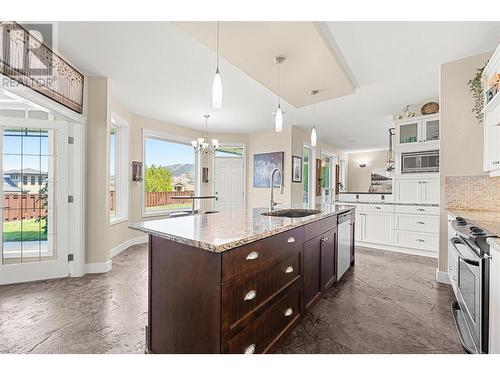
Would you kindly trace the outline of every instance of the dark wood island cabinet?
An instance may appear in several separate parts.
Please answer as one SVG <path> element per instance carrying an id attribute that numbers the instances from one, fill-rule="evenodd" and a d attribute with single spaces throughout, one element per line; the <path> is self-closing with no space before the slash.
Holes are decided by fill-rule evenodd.
<path id="1" fill-rule="evenodd" d="M 245 220 L 247 226 L 252 226 L 253 236 L 257 231 L 259 239 L 246 238 L 235 243 L 225 242 L 223 248 L 207 248 L 212 243 L 174 237 L 173 229 L 166 230 L 164 235 L 157 230 L 161 221 L 167 228 L 175 224 L 184 225 L 192 219 L 194 226 L 210 224 L 202 220 L 214 220 L 214 224 L 220 223 L 215 216 L 204 218 L 200 214 L 197 219 L 177 218 L 133 224 L 132 228 L 149 232 L 148 324 L 146 330 L 147 353 L 267 353 L 274 351 L 286 334 L 292 330 L 306 312 L 336 280 L 337 238 L 337 212 L 345 212 L 355 208 L 343 206 L 312 218 L 297 219 L 269 218 L 262 219 L 253 215 L 252 224 Z"/>

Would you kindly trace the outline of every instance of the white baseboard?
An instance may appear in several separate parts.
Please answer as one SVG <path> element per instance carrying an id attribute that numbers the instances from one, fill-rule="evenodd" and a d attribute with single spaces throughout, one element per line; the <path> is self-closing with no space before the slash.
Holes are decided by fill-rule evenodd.
<path id="1" fill-rule="evenodd" d="M 110 254 L 111 258 L 112 258 L 130 247 L 136 245 L 146 243 L 148 242 L 148 237 L 146 234 L 145 236 L 135 237 L 124 242 L 115 247 L 110 250 Z"/>
<path id="2" fill-rule="evenodd" d="M 111 259 L 107 261 L 100 263 L 86 263 L 85 266 L 85 273 L 105 273 L 111 270 L 111 263 L 112 263 Z"/>
<path id="3" fill-rule="evenodd" d="M 436 269 L 436 280 L 440 283 L 446 284 L 450 285 L 450 282 L 449 277 L 447 272 L 440 271 L 439 269 Z"/>
<path id="4" fill-rule="evenodd" d="M 375 249 L 395 252 L 412 255 L 422 256 L 436 258 L 438 257 L 438 251 L 429 251 L 417 249 L 407 248 L 389 245 L 378 244 L 356 241 L 355 244 L 357 246 Z"/>

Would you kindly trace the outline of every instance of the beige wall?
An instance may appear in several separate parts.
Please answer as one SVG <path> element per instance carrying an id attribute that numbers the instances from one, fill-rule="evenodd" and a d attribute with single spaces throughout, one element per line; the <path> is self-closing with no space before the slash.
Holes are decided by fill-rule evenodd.
<path id="1" fill-rule="evenodd" d="M 107 78 L 88 77 L 87 82 L 87 104 L 86 145 L 86 173 L 85 194 L 86 206 L 85 263 L 100 263 L 108 261 L 110 257 L 109 240 L 109 207 L 108 197 L 109 177 L 108 138 L 108 124 L 110 119 L 109 100 L 109 83 Z"/>
<path id="2" fill-rule="evenodd" d="M 292 128 L 292 139 L 291 154 L 295 156 L 299 156 L 303 158 L 303 148 L 304 144 L 310 144 L 310 132 L 302 128 L 294 126 Z M 318 133 L 318 138 L 317 145 L 314 152 L 314 158 L 320 158 L 323 151 L 337 156 L 337 163 L 341 160 L 346 160 L 348 154 L 321 140 L 321 133 L 319 128 Z M 302 204 L 303 192 L 302 194 L 303 187 L 301 183 L 291 183 L 291 176 L 290 174 L 289 180 L 292 186 L 291 195 L 291 204 Z M 291 174 L 291 172 L 291 155 L 288 161 Z M 316 168 L 314 162 L 312 168 Z M 314 183 L 313 188 L 314 190 Z"/>
<path id="3" fill-rule="evenodd" d="M 482 175 L 483 141 L 483 127 L 478 124 L 471 111 L 474 102 L 466 82 L 474 77 L 477 68 L 481 68 L 492 54 L 491 52 L 465 58 L 460 60 L 441 65 L 440 70 L 440 105 L 441 109 L 440 132 L 440 176 L 441 180 L 440 217 L 440 236 L 439 271 L 447 272 L 447 223 L 445 177 L 450 176 L 461 176 Z"/>
<path id="4" fill-rule="evenodd" d="M 348 153 L 348 160 L 346 180 L 346 191 L 359 192 L 367 192 L 371 184 L 371 170 L 378 168 L 385 168 L 387 164 L 387 150 L 383 150 L 379 151 Z M 366 162 L 366 167 L 362 168 L 358 165 L 360 160 Z"/>
<path id="5" fill-rule="evenodd" d="M 254 132 L 249 135 L 247 184 L 248 198 L 247 202 L 249 208 L 260 207 L 269 207 L 270 193 L 269 188 L 253 188 L 253 160 L 255 154 L 284 151 L 284 191 L 283 195 L 279 194 L 279 190 L 275 189 L 275 201 L 279 203 L 290 204 L 291 200 L 291 136 L 292 132 L 290 127 L 284 127 L 282 133 L 277 133 L 272 129 L 268 131 Z"/>

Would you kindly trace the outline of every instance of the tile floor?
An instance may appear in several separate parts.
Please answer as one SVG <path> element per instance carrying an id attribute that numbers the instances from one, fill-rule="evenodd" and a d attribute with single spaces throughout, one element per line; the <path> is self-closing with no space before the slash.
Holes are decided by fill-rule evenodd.
<path id="1" fill-rule="evenodd" d="M 279 348 L 278 353 L 462 353 L 450 312 L 450 306 L 453 294 L 450 287 L 436 283 L 434 276 L 437 260 L 369 249 L 358 248 L 355 267 L 313 308 Z M 147 315 L 147 250 L 145 245 L 137 245 L 113 258 L 113 267 L 110 273 L 5 286 L 0 286 L 0 353 L 143 353 Z"/>

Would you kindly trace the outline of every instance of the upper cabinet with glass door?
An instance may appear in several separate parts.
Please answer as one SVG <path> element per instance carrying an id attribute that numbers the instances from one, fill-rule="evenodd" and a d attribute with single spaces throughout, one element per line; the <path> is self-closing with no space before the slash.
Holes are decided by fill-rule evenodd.
<path id="1" fill-rule="evenodd" d="M 420 150 L 439 149 L 439 116 L 437 113 L 436 115 L 432 115 L 416 117 L 395 122 L 396 134 L 396 143 L 395 148 L 401 150 L 410 151 L 411 149 Z"/>

